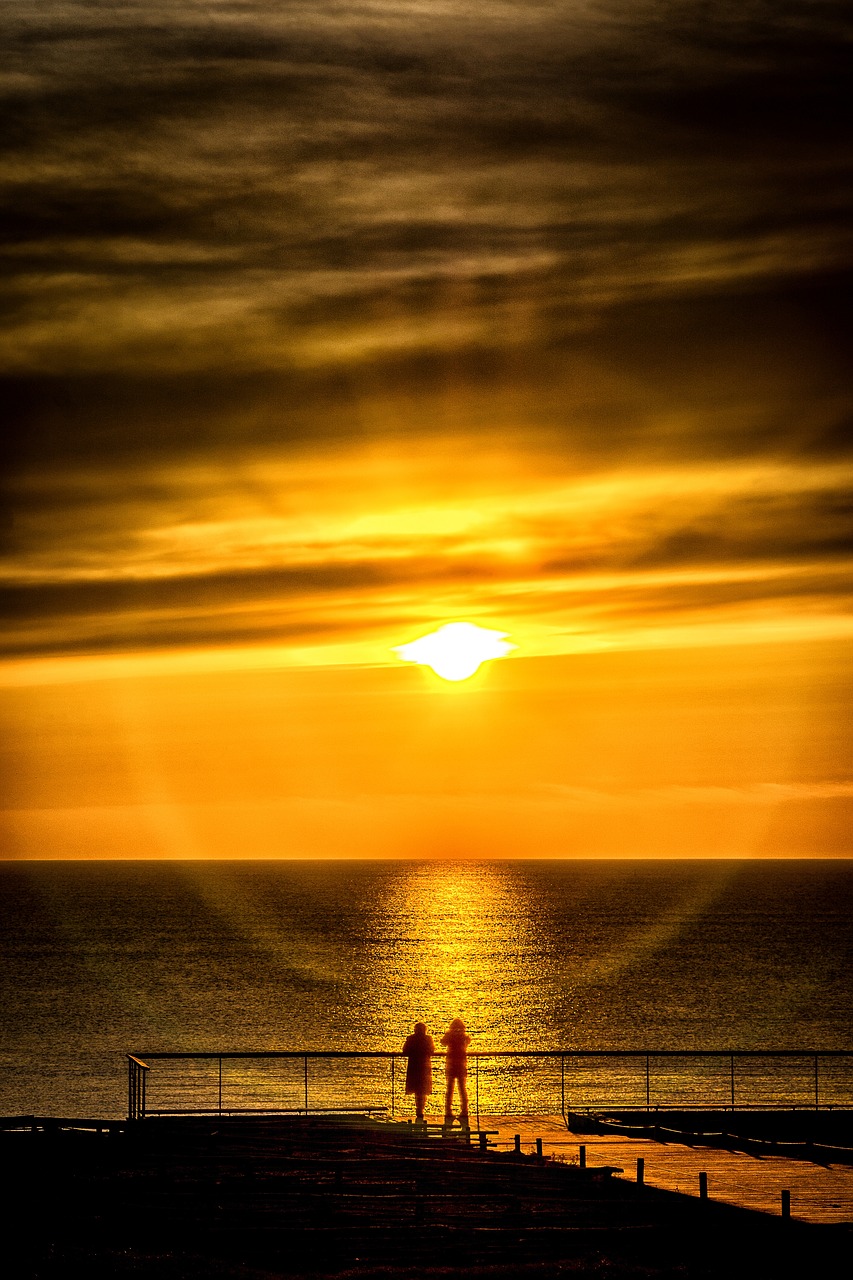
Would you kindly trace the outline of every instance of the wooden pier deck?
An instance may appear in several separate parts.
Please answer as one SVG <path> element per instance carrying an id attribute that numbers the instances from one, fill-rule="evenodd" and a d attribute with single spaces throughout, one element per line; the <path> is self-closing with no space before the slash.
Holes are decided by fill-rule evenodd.
<path id="1" fill-rule="evenodd" d="M 790 1191 L 791 1217 L 805 1222 L 829 1224 L 853 1223 L 853 1165 L 796 1158 L 766 1152 L 752 1153 L 697 1144 L 692 1145 L 610 1134 L 569 1133 L 561 1115 L 547 1117 L 481 1116 L 481 1127 L 498 1131 L 495 1139 L 500 1150 L 512 1149 L 515 1134 L 520 1134 L 523 1151 L 535 1151 L 537 1137 L 542 1139 L 544 1153 L 560 1160 L 577 1161 L 581 1145 L 585 1146 L 588 1165 L 620 1166 L 622 1178 L 636 1182 L 638 1157 L 644 1160 L 644 1185 L 698 1197 L 700 1171 L 707 1174 L 708 1197 L 712 1200 L 778 1215 L 781 1211 L 781 1192 Z"/>
<path id="2" fill-rule="evenodd" d="M 0 1190 L 12 1229 L 6 1254 L 15 1280 L 57 1280 L 78 1272 L 91 1280 L 155 1277 L 159 1280 L 412 1280 L 511 1280 L 554 1280 L 592 1274 L 614 1280 L 702 1280 L 829 1275 L 833 1257 L 849 1248 L 851 1231 L 838 1223 L 812 1224 L 687 1195 L 611 1174 L 600 1167 L 639 1147 L 630 1139 L 587 1144 L 588 1169 L 570 1161 L 578 1149 L 559 1122 L 501 1117 L 481 1124 L 507 1145 L 522 1130 L 526 1152 L 449 1139 L 437 1125 L 425 1135 L 407 1124 L 352 1118 L 271 1116 L 189 1117 L 111 1123 L 83 1129 L 65 1121 L 38 1122 L 0 1133 Z M 529 1153 L 540 1136 L 547 1159 Z M 38 1208 L 38 1230 L 23 1229 Z"/>

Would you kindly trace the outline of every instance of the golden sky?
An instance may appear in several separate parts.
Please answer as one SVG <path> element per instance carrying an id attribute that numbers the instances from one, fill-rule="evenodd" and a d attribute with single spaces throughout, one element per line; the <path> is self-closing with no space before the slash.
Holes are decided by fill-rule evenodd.
<path id="1" fill-rule="evenodd" d="M 850 19 L 841 3 L 485 2 L 396 0 L 88 5 L 10 2 L 4 15 L 12 36 L 0 82 L 4 102 L 8 296 L 0 332 L 0 390 L 15 424 L 4 445 L 3 633 L 0 666 L 3 761 L 2 857 L 849 856 L 853 781 L 850 757 L 851 527 L 849 142 L 843 129 Z M 400 662 L 391 649 L 450 620 L 504 630 L 518 649 L 455 688 Z"/>

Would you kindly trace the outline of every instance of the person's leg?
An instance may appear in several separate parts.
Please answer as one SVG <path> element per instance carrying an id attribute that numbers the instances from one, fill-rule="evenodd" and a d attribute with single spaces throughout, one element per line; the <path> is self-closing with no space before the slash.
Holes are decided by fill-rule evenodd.
<path id="1" fill-rule="evenodd" d="M 424 1118 L 425 1104 L 425 1094 L 421 1093 L 416 1093 L 415 1097 L 416 1103 L 416 1118 L 420 1120 Z"/>
<path id="2" fill-rule="evenodd" d="M 446 1081 L 447 1079 L 445 1099 L 445 1118 L 452 1118 L 453 1084 L 455 1079 L 451 1074 L 447 1074 Z"/>
<path id="3" fill-rule="evenodd" d="M 460 1119 L 467 1120 L 469 1111 L 469 1101 L 467 1089 L 466 1079 L 464 1075 L 459 1075 L 458 1082 L 461 1108 Z"/>

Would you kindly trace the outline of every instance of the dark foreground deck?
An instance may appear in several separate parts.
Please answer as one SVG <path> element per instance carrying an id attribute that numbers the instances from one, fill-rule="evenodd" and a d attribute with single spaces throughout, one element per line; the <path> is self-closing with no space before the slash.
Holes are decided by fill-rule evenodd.
<path id="1" fill-rule="evenodd" d="M 0 1132 L 2 1193 L 8 1223 L 4 1248 L 16 1280 L 84 1274 L 90 1279 L 157 1276 L 158 1280 L 272 1280 L 276 1277 L 533 1277 L 594 1275 L 600 1279 L 829 1275 L 833 1258 L 852 1243 L 849 1228 L 807 1224 L 678 1194 L 614 1177 L 609 1167 L 587 1167 L 525 1153 L 481 1148 L 480 1143 L 417 1133 L 411 1126 L 359 1118 L 271 1117 L 155 1119 L 85 1131 L 51 1126 Z"/>

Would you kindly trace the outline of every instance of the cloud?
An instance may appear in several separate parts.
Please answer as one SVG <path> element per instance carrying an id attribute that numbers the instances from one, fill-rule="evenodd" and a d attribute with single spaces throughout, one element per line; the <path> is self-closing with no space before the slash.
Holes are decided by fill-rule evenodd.
<path id="1" fill-rule="evenodd" d="M 845 81 L 838 43 L 840 7 L 798 14 L 796 27 L 760 5 L 746 6 L 735 23 L 724 7 L 709 20 L 689 5 L 634 7 L 503 6 L 473 17 L 457 6 L 381 5 L 355 9 L 289 5 L 287 15 L 258 2 L 211 14 L 209 7 L 103 6 L 85 18 L 48 3 L 34 15 L 14 6 L 20 68 L 8 83 L 11 270 L 20 285 L 11 327 L 15 369 L 170 368 L 177 352 L 188 367 L 216 365 L 219 353 L 257 369 L 305 360 L 304 326 L 314 329 L 306 350 L 394 350 L 374 300 L 390 296 L 405 313 L 414 287 L 445 322 L 453 308 L 434 291 L 449 278 L 521 289 L 532 345 L 594 323 L 601 309 L 642 298 L 725 289 L 751 292 L 783 277 L 836 271 L 850 263 L 844 204 L 845 149 L 838 122 Z M 487 288 L 475 302 L 468 342 L 501 327 Z M 353 339 L 365 322 L 375 335 L 366 345 Z M 526 273 L 524 264 L 542 259 L 551 266 Z"/>
<path id="2" fill-rule="evenodd" d="M 761 782 L 740 787 L 719 785 L 650 787 L 608 791 L 557 784 L 544 784 L 541 789 L 544 796 L 551 797 L 555 803 L 564 803 L 581 808 L 596 809 L 654 807 L 664 804 L 689 806 L 720 805 L 771 806 L 790 802 L 835 799 L 850 800 L 853 796 L 853 781 L 848 780 L 811 782 Z"/>
<path id="3" fill-rule="evenodd" d="M 836 571 L 849 552 L 850 524 L 842 495 L 849 452 L 849 157 L 842 122 L 848 82 L 841 4 L 549 3 L 274 3 L 65 5 L 7 4 L 12 53 L 4 78 L 7 300 L 0 321 L 0 393 L 19 426 L 5 442 L 4 602 L 14 620 L 8 653 L 256 643 L 402 626 L 435 610 L 515 609 L 518 621 L 547 633 L 602 627 L 611 640 L 634 619 L 679 627 L 688 614 L 771 604 L 789 622 L 808 598 L 834 617 L 847 606 Z"/>
<path id="4" fill-rule="evenodd" d="M 74 485 L 49 470 L 21 487 L 0 602 L 9 621 L 5 641 L 7 655 L 191 646 L 351 644 L 352 661 L 389 661 L 389 647 L 413 627 L 457 617 L 473 617 L 515 632 L 529 652 L 563 652 L 577 642 L 605 647 L 640 632 L 724 624 L 748 639 L 757 622 L 763 637 L 768 621 L 789 629 L 796 620 L 837 630 L 848 611 L 851 550 L 850 467 L 836 460 L 803 470 L 796 459 L 635 467 L 566 476 L 549 465 L 549 455 L 452 435 L 417 446 L 405 441 L 327 446 L 324 452 L 243 457 L 234 467 L 212 459 L 138 467 L 130 480 L 115 462 L 77 473 Z"/>

